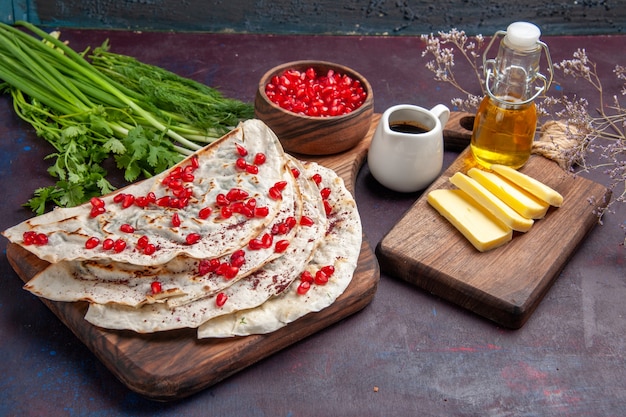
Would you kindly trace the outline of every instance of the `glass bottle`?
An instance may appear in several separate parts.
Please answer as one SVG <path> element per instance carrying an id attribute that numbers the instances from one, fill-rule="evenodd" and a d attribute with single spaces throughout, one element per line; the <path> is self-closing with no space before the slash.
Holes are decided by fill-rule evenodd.
<path id="1" fill-rule="evenodd" d="M 483 99 L 476 114 L 470 148 L 475 159 L 482 165 L 488 168 L 493 164 L 507 165 L 516 169 L 524 165 L 530 156 L 537 123 L 537 114 L 534 100 L 548 89 L 552 79 L 552 64 L 547 45 L 539 40 L 541 33 L 539 27 L 527 22 L 515 22 L 508 26 L 507 31 L 498 31 L 492 39 L 483 56 L 487 95 Z M 496 58 L 487 60 L 486 56 L 493 43 L 499 36 L 503 36 Z M 539 72 L 542 49 L 544 50 L 548 64 L 549 80 Z"/>

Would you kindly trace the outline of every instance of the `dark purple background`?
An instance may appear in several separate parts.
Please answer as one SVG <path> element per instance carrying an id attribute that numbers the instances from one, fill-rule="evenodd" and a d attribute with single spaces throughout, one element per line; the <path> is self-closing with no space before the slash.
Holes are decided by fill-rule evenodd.
<path id="1" fill-rule="evenodd" d="M 590 233 L 523 329 L 509 331 L 384 274 L 373 302 L 361 312 L 183 401 L 164 404 L 151 402 L 130 391 L 112 375 L 38 299 L 21 288 L 22 283 L 4 256 L 0 256 L 0 415 L 134 416 L 362 416 L 366 415 L 457 416 L 618 416 L 626 410 L 626 257 L 620 225 L 626 218 L 623 204 Z M 146 33 L 67 30 L 62 34 L 76 50 L 101 44 L 108 37 L 114 52 L 128 54 L 221 89 L 225 95 L 252 102 L 259 77 L 274 65 L 297 59 L 323 59 L 348 65 L 367 77 L 373 88 L 377 113 L 394 104 L 409 103 L 430 107 L 459 96 L 456 90 L 434 81 L 421 55 L 424 46 L 417 37 L 356 37 Z M 14 115 L 9 97 L 0 96 L 0 173 L 3 185 L 0 224 L 2 230 L 31 216 L 22 206 L 35 188 L 48 184 L 46 154 L 52 150 Z M 367 238 L 374 247 L 420 194 L 398 195 L 379 186 L 364 166 L 356 183 L 356 196 Z M 611 72 L 615 63 L 623 64 L 624 36 L 545 38 L 556 62 L 570 57 L 577 47 L 584 48 L 598 65 L 606 90 L 618 95 L 620 84 Z M 596 94 L 582 80 L 562 79 L 559 87 L 567 94 L 577 93 L 595 103 Z M 457 76 L 470 81 L 472 76 L 459 61 Z M 607 185 L 609 180 L 598 171 L 587 176 Z M 446 153 L 446 166 L 457 156 Z M 4 253 L 7 239 L 1 238 L 0 248 Z"/>

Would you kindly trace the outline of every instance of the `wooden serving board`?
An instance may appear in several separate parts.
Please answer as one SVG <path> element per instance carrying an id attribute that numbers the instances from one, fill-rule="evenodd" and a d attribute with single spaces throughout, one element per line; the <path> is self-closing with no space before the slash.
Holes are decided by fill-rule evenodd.
<path id="1" fill-rule="evenodd" d="M 563 195 L 564 202 L 561 208 L 550 208 L 545 218 L 536 221 L 531 230 L 524 234 L 515 232 L 512 241 L 491 251 L 480 253 L 444 218 L 428 204 L 426 197 L 430 190 L 455 187 L 447 180 L 458 171 L 465 173 L 476 164 L 467 147 L 452 165 L 429 187 L 378 245 L 376 250 L 382 271 L 393 275 L 508 328 L 516 329 L 523 326 L 557 277 L 577 247 L 598 221 L 594 209 L 609 200 L 610 191 L 603 186 L 580 176 L 574 176 L 564 171 L 554 162 L 535 154 L 520 171 L 530 175 L 552 187 Z M 592 198 L 599 203 L 596 207 L 587 201 Z"/>
<path id="2" fill-rule="evenodd" d="M 197 339 L 195 329 L 186 329 L 150 334 L 139 334 L 129 331 L 111 331 L 94 326 L 83 319 L 87 309 L 87 302 L 65 303 L 41 299 L 50 309 L 103 363 L 114 375 L 130 389 L 153 400 L 166 401 L 179 399 L 196 393 L 308 336 L 313 334 L 359 311 L 371 302 L 376 291 L 380 276 L 378 264 L 371 247 L 364 236 L 357 267 L 352 280 L 346 290 L 331 306 L 317 313 L 311 313 L 288 325 L 270 334 L 222 339 Z M 365 159 L 375 122 L 366 137 L 356 148 L 338 155 L 310 158 L 335 171 L 343 178 L 348 188 L 354 193 L 354 185 L 358 171 Z M 21 279 L 26 282 L 49 265 L 18 245 L 10 243 L 7 248 L 8 260 Z"/>

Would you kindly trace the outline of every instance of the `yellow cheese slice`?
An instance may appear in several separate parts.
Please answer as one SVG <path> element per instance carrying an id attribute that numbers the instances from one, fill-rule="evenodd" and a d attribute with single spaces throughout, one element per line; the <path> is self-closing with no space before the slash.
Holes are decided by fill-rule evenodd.
<path id="1" fill-rule="evenodd" d="M 427 201 L 432 206 L 464 235 L 472 244 L 476 249 L 482 252 L 493 249 L 506 243 L 512 239 L 512 229 L 506 226 L 499 221 L 461 190 L 438 189 L 430 192 L 427 197 Z"/>
<path id="2" fill-rule="evenodd" d="M 555 207 L 559 207 L 563 204 L 563 199 L 562 195 L 550 187 L 534 178 L 533 178 L 508 166 L 493 164 L 490 169 L 532 194 L 536 197 Z"/>
<path id="3" fill-rule="evenodd" d="M 501 200 L 475 180 L 460 172 L 456 172 L 450 179 L 450 182 L 462 190 L 499 220 L 512 229 L 521 232 L 527 232 L 532 226 L 534 221 L 521 215 Z"/>
<path id="4" fill-rule="evenodd" d="M 504 202 L 521 215 L 530 219 L 540 219 L 544 217 L 550 205 L 515 185 L 499 175 L 476 168 L 471 168 L 467 174 L 473 178 Z"/>

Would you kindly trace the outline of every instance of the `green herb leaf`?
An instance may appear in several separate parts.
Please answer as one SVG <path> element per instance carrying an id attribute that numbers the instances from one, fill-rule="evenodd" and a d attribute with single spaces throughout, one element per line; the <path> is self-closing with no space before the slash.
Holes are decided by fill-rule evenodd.
<path id="1" fill-rule="evenodd" d="M 78 54 L 55 35 L 50 34 L 27 22 L 16 22 L 16 28 L 0 22 L 0 89 L 12 96 L 17 115 L 33 126 L 37 135 L 50 143 L 56 150 L 45 158 L 55 160 L 47 172 L 58 180 L 54 186 L 39 188 L 26 205 L 41 215 L 48 205 L 73 206 L 84 202 L 94 195 L 111 192 L 114 188 L 109 182 L 101 163 L 112 155 L 119 169 L 123 170 L 126 181 L 134 181 L 142 176 L 148 177 L 169 168 L 183 158 L 232 129 L 239 121 L 254 117 L 253 105 L 223 97 L 217 90 L 157 67 L 142 63 L 131 57 L 109 52 L 107 41 L 88 56 L 89 48 Z"/>

